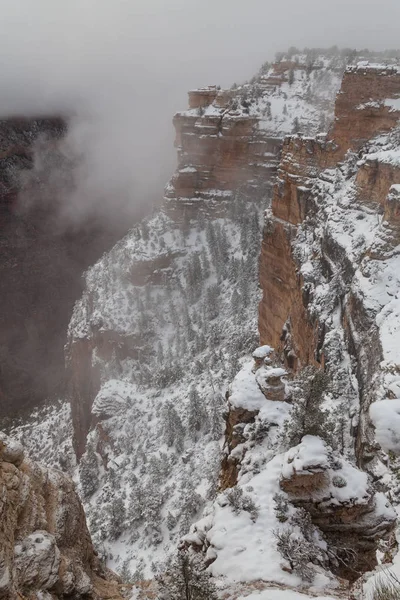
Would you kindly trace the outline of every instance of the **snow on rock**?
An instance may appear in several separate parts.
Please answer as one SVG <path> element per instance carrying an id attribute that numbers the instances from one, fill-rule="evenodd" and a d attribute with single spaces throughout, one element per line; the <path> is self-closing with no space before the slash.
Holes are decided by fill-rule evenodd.
<path id="1" fill-rule="evenodd" d="M 106 418 L 114 416 L 125 409 L 129 403 L 133 403 L 133 397 L 136 392 L 136 388 L 129 382 L 113 379 L 106 382 L 101 388 L 94 401 L 92 407 L 92 414 L 102 418 Z"/>
<path id="2" fill-rule="evenodd" d="M 310 599 L 310 595 L 303 593 L 294 589 L 279 589 L 267 588 L 267 589 L 254 591 L 247 595 L 239 596 L 236 600 L 306 600 Z M 311 597 L 315 600 L 335 600 L 335 596 L 318 595 L 317 591 L 315 590 Z"/>
<path id="3" fill-rule="evenodd" d="M 305 435 L 298 446 L 290 449 L 286 454 L 284 458 L 282 472 L 282 477 L 288 479 L 297 474 L 324 471 L 329 467 L 329 462 L 328 449 L 326 444 L 321 438 L 310 435 Z"/>
<path id="4" fill-rule="evenodd" d="M 313 502 L 319 502 L 321 506 L 358 505 L 367 504 L 371 498 L 371 490 L 367 474 L 352 465 L 342 457 L 335 457 L 328 445 L 318 436 L 307 435 L 302 438 L 301 443 L 287 452 L 283 461 L 281 485 L 282 489 L 299 497 L 306 498 L 312 498 Z"/>
<path id="5" fill-rule="evenodd" d="M 69 403 L 56 403 L 36 409 L 31 413 L 30 418 L 22 424 L 15 424 L 10 431 L 10 435 L 21 443 L 27 456 L 46 466 L 71 472 L 76 465 L 76 459 L 72 444 L 72 433 L 71 412 Z"/>
<path id="6" fill-rule="evenodd" d="M 265 403 L 266 400 L 258 385 L 252 370 L 252 362 L 246 362 L 246 363 L 236 376 L 232 384 L 229 399 L 231 405 L 236 408 L 243 408 L 249 411 L 253 411 L 260 410 Z"/>
<path id="7" fill-rule="evenodd" d="M 258 359 L 264 359 L 270 355 L 273 351 L 273 350 L 274 349 L 267 345 L 264 345 L 259 347 L 252 353 L 253 358 Z"/>
<path id="8" fill-rule="evenodd" d="M 273 497 L 279 490 L 279 476 L 282 466 L 282 454 L 272 459 L 263 471 L 252 478 L 247 485 L 247 490 L 252 489 L 249 493 L 257 505 L 258 515 L 255 522 L 247 511 L 242 511 L 236 515 L 229 504 L 222 506 L 216 502 L 213 517 L 213 524 L 207 534 L 207 541 L 216 553 L 216 558 L 210 567 L 210 571 L 217 576 L 224 576 L 230 582 L 263 580 L 295 585 L 301 582 L 299 578 L 280 569 L 281 558 L 276 548 L 273 531 L 278 525 L 274 507 Z M 246 494 L 246 485 L 243 490 Z"/>
<path id="9" fill-rule="evenodd" d="M 286 386 L 285 381 L 281 379 L 288 374 L 286 370 L 280 367 L 275 367 L 263 366 L 256 371 L 255 377 L 257 382 L 265 397 L 270 400 L 283 402 L 286 397 Z"/>
<path id="10" fill-rule="evenodd" d="M 400 293 L 398 293 L 395 298 L 391 299 L 378 314 L 376 318 L 376 322 L 380 330 L 380 335 L 382 340 L 382 344 L 384 359 L 388 364 L 399 365 L 400 363 L 400 347 L 399 343 L 400 335 Z"/>
<path id="11" fill-rule="evenodd" d="M 396 454 L 400 454 L 400 399 L 387 399 L 373 403 L 370 407 L 370 415 L 375 428 L 375 438 L 382 448 L 387 452 L 391 451 Z"/>
<path id="12" fill-rule="evenodd" d="M 389 150 L 381 150 L 367 155 L 368 160 L 376 160 L 383 163 L 394 165 L 400 165 L 400 149 L 391 149 Z"/>
<path id="13" fill-rule="evenodd" d="M 22 445 L 19 441 L 12 437 L 8 436 L 2 432 L 0 432 L 0 461 L 3 461 L 11 463 L 18 467 L 20 466 L 24 459 L 24 451 Z"/>
<path id="14" fill-rule="evenodd" d="M 60 564 L 61 557 L 54 536 L 45 531 L 35 531 L 17 544 L 14 549 L 15 557 L 15 567 L 17 575 L 17 586 L 21 589 L 38 589 L 47 590 L 52 588 L 58 580 L 59 576 L 58 571 Z"/>

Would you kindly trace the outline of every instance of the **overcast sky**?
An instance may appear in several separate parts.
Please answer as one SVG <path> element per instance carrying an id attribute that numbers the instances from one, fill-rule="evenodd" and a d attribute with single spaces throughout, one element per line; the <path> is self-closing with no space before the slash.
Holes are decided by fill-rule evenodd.
<path id="1" fill-rule="evenodd" d="M 79 146 L 87 158 L 86 172 L 93 195 L 102 190 L 112 197 L 115 181 L 127 180 L 122 187 L 134 196 L 158 194 L 173 168 L 175 154 L 172 144 L 173 136 L 171 120 L 174 111 L 185 108 L 187 101 L 186 91 L 191 87 L 209 84 L 228 85 L 251 77 L 265 60 L 272 59 L 275 53 L 291 46 L 346 46 L 376 49 L 393 48 L 399 46 L 400 0 L 273 0 L 0 0 L 0 114 L 73 111 L 76 115 L 71 143 Z"/>

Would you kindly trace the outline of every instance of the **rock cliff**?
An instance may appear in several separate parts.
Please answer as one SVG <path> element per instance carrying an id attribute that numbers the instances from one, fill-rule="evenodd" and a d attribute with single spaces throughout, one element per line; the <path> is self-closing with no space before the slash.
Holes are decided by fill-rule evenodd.
<path id="1" fill-rule="evenodd" d="M 292 132 L 294 128 L 300 128 L 314 134 L 329 123 L 333 116 L 333 104 L 343 69 L 343 63 L 335 57 L 318 56 L 306 69 L 306 57 L 301 55 L 296 63 L 288 61 L 265 66 L 251 82 L 226 91 L 213 86 L 189 92 L 189 110 L 175 114 L 176 144 L 178 152 L 178 168 L 166 188 L 161 217 L 137 230 L 134 246 L 130 243 L 125 252 L 129 270 L 128 279 L 135 289 L 163 287 L 176 277 L 185 255 L 191 253 L 190 244 L 165 243 L 167 227 L 172 229 L 174 238 L 178 234 L 187 238 L 194 223 L 200 232 L 206 233 L 206 219 L 224 218 L 238 220 L 237 205 L 249 206 L 249 213 L 255 214 L 268 204 L 285 134 Z M 98 361 L 91 361 L 94 354 L 102 361 L 108 361 L 113 354 L 117 360 L 138 360 L 139 352 L 143 357 L 153 352 L 137 330 L 131 330 L 123 335 L 104 322 L 104 311 L 100 308 L 101 321 L 89 326 L 88 333 L 75 335 L 73 328 L 69 337 L 67 355 L 72 415 L 75 433 L 75 448 L 79 458 L 84 452 L 87 434 L 91 425 L 90 409 L 99 389 L 99 382 L 97 370 Z M 96 292 L 88 294 L 85 312 L 89 320 L 96 312 Z M 226 225 L 227 236 L 232 233 Z"/>
<path id="2" fill-rule="evenodd" d="M 371 432 L 367 435 L 368 409 L 371 402 L 391 394 L 389 388 L 394 385 L 395 377 L 388 378 L 387 369 L 397 369 L 397 357 L 390 349 L 395 331 L 387 332 L 386 305 L 394 302 L 397 278 L 394 274 L 398 240 L 398 132 L 397 128 L 400 85 L 397 67 L 384 68 L 363 63 L 347 70 L 343 80 L 343 88 L 337 97 L 334 123 L 327 136 L 310 139 L 298 136 L 286 140 L 271 209 L 267 215 L 260 264 L 260 279 L 263 290 L 259 322 L 261 339 L 283 352 L 287 364 L 296 369 L 309 364 L 319 365 L 333 372 L 338 365 L 338 348 L 332 348 L 332 336 L 341 336 L 340 345 L 353 360 L 347 376 L 356 398 L 349 414 L 354 422 L 354 437 L 358 462 L 363 464 L 372 458 L 365 446 L 367 438 L 371 441 Z"/>
<path id="3" fill-rule="evenodd" d="M 327 127 L 332 118 L 332 100 L 338 88 L 344 64 L 334 58 L 320 57 L 306 67 L 305 57 L 301 56 L 296 61 L 283 61 L 262 68 L 257 76 L 248 83 L 225 91 L 215 86 L 189 91 L 189 110 L 175 114 L 174 121 L 178 154 L 178 168 L 166 189 L 165 209 L 172 214 L 178 212 L 178 219 L 186 211 L 195 212 L 204 211 L 216 214 L 223 212 L 232 200 L 233 195 L 239 192 L 253 199 L 269 196 L 279 161 L 284 135 L 298 129 L 313 134 Z"/>
<path id="4" fill-rule="evenodd" d="M 23 450 L 19 443 L 0 433 L 0 488 L 1 492 L 0 511 L 0 597 L 6 599 L 28 598 L 32 599 L 47 598 L 94 598 L 121 599 L 121 595 L 117 578 L 101 564 L 94 551 L 86 523 L 84 512 L 71 480 L 60 472 L 48 469 L 24 458 Z"/>

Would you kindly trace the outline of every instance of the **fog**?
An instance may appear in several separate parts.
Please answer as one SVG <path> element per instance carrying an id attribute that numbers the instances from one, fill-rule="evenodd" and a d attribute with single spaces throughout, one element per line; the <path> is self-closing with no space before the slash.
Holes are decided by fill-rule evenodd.
<path id="1" fill-rule="evenodd" d="M 125 209 L 124 214 L 145 201 L 147 207 L 161 199 L 163 186 L 174 168 L 175 156 L 171 119 L 174 112 L 186 108 L 188 88 L 209 84 L 229 85 L 251 77 L 265 60 L 271 60 L 276 52 L 292 46 L 344 46 L 379 49 L 398 46 L 399 0 L 381 0 L 378 4 L 369 0 L 288 0 L 284 3 L 274 0 L 58 0 L 0 0 L 0 117 L 12 115 L 67 114 L 72 116 L 69 135 L 64 150 L 80 157 L 76 174 L 76 191 L 65 198 L 64 217 L 78 220 L 94 211 L 103 211 L 110 217 Z"/>

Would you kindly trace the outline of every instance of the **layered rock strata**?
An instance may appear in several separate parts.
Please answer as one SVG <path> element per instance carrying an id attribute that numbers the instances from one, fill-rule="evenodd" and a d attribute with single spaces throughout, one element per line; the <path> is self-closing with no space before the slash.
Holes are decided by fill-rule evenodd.
<path id="1" fill-rule="evenodd" d="M 354 444 L 360 465 L 371 459 L 372 434 L 368 427 L 367 411 L 371 402 L 392 393 L 393 381 L 382 367 L 384 357 L 389 356 L 395 371 L 398 358 L 391 351 L 391 334 L 386 334 L 385 307 L 395 293 L 397 277 L 388 274 L 395 272 L 396 248 L 399 237 L 398 202 L 399 161 L 396 123 L 399 117 L 400 82 L 397 67 L 384 69 L 380 66 L 362 64 L 348 69 L 343 79 L 343 88 L 336 101 L 334 124 L 327 137 L 312 139 L 296 136 L 285 141 L 271 210 L 267 215 L 260 264 L 260 281 L 263 292 L 259 315 L 261 342 L 273 344 L 283 354 L 288 365 L 296 369 L 311 364 L 324 366 L 334 371 L 332 344 L 335 329 L 343 327 L 343 347 L 352 357 L 353 374 L 349 371 L 346 376 L 349 382 L 356 376 L 357 384 L 349 383 L 354 399 L 349 413 L 353 423 Z"/>

